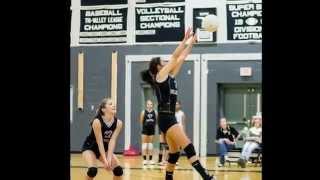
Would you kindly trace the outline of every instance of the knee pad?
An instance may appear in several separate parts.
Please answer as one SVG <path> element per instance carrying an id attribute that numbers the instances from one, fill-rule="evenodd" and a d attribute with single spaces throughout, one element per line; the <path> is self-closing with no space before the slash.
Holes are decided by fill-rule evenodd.
<path id="1" fill-rule="evenodd" d="M 180 154 L 180 152 L 175 152 L 177 153 L 169 153 L 169 154 L 168 162 L 171 164 L 176 164 L 177 160 L 178 161 Z"/>
<path id="2" fill-rule="evenodd" d="M 148 145 L 148 150 L 152 150 L 153 148 L 153 144 L 151 143 L 147 143 Z"/>
<path id="3" fill-rule="evenodd" d="M 120 166 L 118 166 L 114 168 L 113 171 L 114 176 L 122 176 L 123 174 L 123 168 Z"/>
<path id="4" fill-rule="evenodd" d="M 96 176 L 97 172 L 98 169 L 95 167 L 89 167 L 87 173 L 88 176 L 92 178 Z"/>
<path id="5" fill-rule="evenodd" d="M 148 145 L 148 143 L 142 143 L 142 150 L 146 150 Z"/>
<path id="6" fill-rule="evenodd" d="M 164 148 L 167 150 L 169 150 L 169 147 L 167 143 L 164 143 Z"/>
<path id="7" fill-rule="evenodd" d="M 191 143 L 187 145 L 184 149 L 185 152 L 188 159 L 189 159 L 195 155 L 196 155 L 196 153 L 194 147 L 192 143 Z"/>

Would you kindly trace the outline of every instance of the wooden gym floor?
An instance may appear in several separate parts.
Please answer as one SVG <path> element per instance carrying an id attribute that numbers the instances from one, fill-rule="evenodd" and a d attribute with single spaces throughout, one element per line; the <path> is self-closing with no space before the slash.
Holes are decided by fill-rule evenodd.
<path id="1" fill-rule="evenodd" d="M 205 167 L 209 170 L 210 174 L 214 174 L 217 180 L 262 180 L 261 166 L 256 167 L 256 166 L 252 164 L 248 164 L 246 168 L 237 167 L 237 164 L 231 164 L 231 168 L 227 163 L 225 167 L 217 167 L 217 157 L 204 157 L 199 159 Z M 121 155 L 117 155 L 124 170 L 123 180 L 164 180 L 165 171 L 163 166 L 153 165 L 149 165 L 143 168 L 142 163 L 141 156 L 127 157 Z M 174 175 L 174 179 L 191 180 L 201 180 L 201 178 L 195 170 L 193 170 L 186 157 L 182 156 L 179 160 L 179 164 L 176 168 Z M 85 180 L 84 175 L 86 174 L 87 168 L 85 163 L 82 158 L 81 154 L 71 154 L 71 180 Z M 100 167 L 102 167 L 100 162 L 98 162 L 98 173 L 95 180 L 101 180 L 112 179 L 112 172 L 108 172 Z M 155 156 L 154 159 L 158 159 Z"/>

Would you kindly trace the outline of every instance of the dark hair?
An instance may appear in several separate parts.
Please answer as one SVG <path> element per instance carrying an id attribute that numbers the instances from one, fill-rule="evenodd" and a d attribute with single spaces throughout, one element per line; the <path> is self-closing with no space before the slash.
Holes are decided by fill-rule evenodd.
<path id="1" fill-rule="evenodd" d="M 158 70 L 157 66 L 161 64 L 161 60 L 160 57 L 155 57 L 153 58 L 152 58 L 149 64 L 149 68 L 148 69 L 141 72 L 141 77 L 143 81 L 148 83 L 149 84 L 153 87 L 154 87 L 155 77 L 158 72 Z"/>

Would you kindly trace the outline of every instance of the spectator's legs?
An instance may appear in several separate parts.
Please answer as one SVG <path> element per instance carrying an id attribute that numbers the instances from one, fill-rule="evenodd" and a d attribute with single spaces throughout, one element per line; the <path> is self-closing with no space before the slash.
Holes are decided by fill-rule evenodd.
<path id="1" fill-rule="evenodd" d="M 225 162 L 225 157 L 223 157 L 227 154 L 228 148 L 227 150 L 227 145 L 221 138 L 219 141 L 219 159 L 221 164 L 223 165 Z"/>
<path id="2" fill-rule="evenodd" d="M 248 149 L 250 145 L 252 142 L 246 142 L 243 147 L 242 150 L 241 155 L 241 159 L 246 159 L 246 158 L 248 154 Z"/>

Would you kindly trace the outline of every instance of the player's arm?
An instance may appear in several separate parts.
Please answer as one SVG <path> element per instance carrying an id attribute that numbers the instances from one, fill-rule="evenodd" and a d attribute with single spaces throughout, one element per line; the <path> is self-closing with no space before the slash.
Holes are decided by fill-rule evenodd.
<path id="1" fill-rule="evenodd" d="M 170 58 L 169 62 L 159 71 L 157 77 L 156 76 L 157 81 L 161 82 L 165 80 L 166 77 L 170 74 L 174 75 L 173 69 L 174 70 L 177 65 L 178 67 L 179 61 L 179 59 L 180 61 L 182 57 L 187 56 L 183 54 L 187 53 L 186 52 L 186 49 L 188 49 L 189 47 L 190 50 L 187 51 L 191 51 L 190 46 L 190 44 L 194 44 L 192 43 L 190 43 L 187 47 L 187 48 L 182 48 L 185 46 L 185 42 L 181 42 L 179 46 L 177 48 L 173 53 L 173 54 Z M 185 39 L 189 39 L 191 36 L 189 31 L 188 35 L 186 35 Z"/>
<path id="2" fill-rule="evenodd" d="M 143 110 L 140 114 L 140 122 L 142 126 L 143 123 L 144 115 L 144 111 Z"/>
<path id="3" fill-rule="evenodd" d="M 185 48 L 178 58 L 177 61 L 176 65 L 175 66 L 170 73 L 171 75 L 176 76 L 179 72 L 180 70 L 182 65 L 187 57 L 191 51 L 194 43 L 195 43 L 197 39 L 197 38 L 195 34 L 192 38 L 191 42 L 188 44 L 187 48 Z"/>
<path id="4" fill-rule="evenodd" d="M 172 54 L 172 58 L 177 59 L 178 59 L 178 58 L 181 54 L 182 52 L 185 48 L 185 44 L 188 39 L 189 39 L 191 34 L 190 34 L 192 30 L 193 29 L 189 27 L 186 32 L 184 38 L 180 43 L 173 53 Z"/>
<path id="5" fill-rule="evenodd" d="M 102 135 L 101 128 L 101 124 L 99 120 L 98 119 L 94 119 L 93 123 L 92 124 L 93 130 L 95 135 L 96 141 L 97 142 L 99 151 L 104 162 L 106 162 L 107 161 L 105 153 L 105 148 L 104 148 Z"/>
<path id="6" fill-rule="evenodd" d="M 117 126 L 115 130 L 112 135 L 108 145 L 108 152 L 107 156 L 110 158 L 112 157 L 114 150 L 116 142 L 117 139 L 119 134 L 120 134 L 122 128 L 122 124 L 123 124 L 121 120 L 118 119 L 117 124 Z"/>

